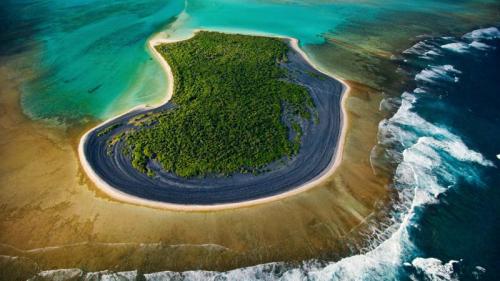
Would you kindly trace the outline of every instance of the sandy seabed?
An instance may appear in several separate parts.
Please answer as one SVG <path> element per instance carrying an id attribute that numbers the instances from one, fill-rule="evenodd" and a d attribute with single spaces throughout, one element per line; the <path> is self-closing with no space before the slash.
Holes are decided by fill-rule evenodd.
<path id="1" fill-rule="evenodd" d="M 0 230 L 0 270 L 28 276 L 32 272 L 45 269 L 78 267 L 87 270 L 127 270 L 138 269 L 144 272 L 197 269 L 222 270 L 274 261 L 298 261 L 311 258 L 338 258 L 352 253 L 351 249 L 359 248 L 370 225 L 383 215 L 381 209 L 390 198 L 385 177 L 374 176 L 369 160 L 370 152 L 376 141 L 379 100 L 370 89 L 351 83 L 352 90 L 346 102 L 349 123 L 346 133 L 343 159 L 336 172 L 315 188 L 281 200 L 244 208 L 203 212 L 174 211 L 134 205 L 112 199 L 97 188 L 86 176 L 79 164 L 77 149 L 80 137 L 95 124 L 65 128 L 31 120 L 21 113 L 19 88 L 21 79 L 28 76 L 26 64 L 29 54 L 22 54 L 1 62 L 0 67 L 0 125 L 2 132 L 0 139 Z"/>

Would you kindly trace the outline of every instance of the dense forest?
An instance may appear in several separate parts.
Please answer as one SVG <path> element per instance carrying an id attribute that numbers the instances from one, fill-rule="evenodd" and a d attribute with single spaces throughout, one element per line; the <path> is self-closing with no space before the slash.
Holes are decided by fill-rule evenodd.
<path id="1" fill-rule="evenodd" d="M 134 167 L 142 172 L 154 175 L 147 164 L 151 158 L 160 163 L 165 170 L 184 177 L 205 176 L 210 174 L 227 175 L 237 172 L 246 173 L 258 173 L 268 164 L 281 158 L 294 155 L 299 150 L 302 133 L 300 120 L 310 120 L 314 105 L 306 88 L 288 81 L 286 70 L 278 65 L 287 61 L 288 44 L 279 39 L 274 38 L 227 34 L 212 32 L 199 32 L 189 40 L 173 43 L 163 44 L 156 47 L 172 68 L 175 86 L 172 101 L 174 108 L 150 115 L 142 122 L 135 120 L 137 128 L 125 134 L 126 149 L 130 156 Z"/>

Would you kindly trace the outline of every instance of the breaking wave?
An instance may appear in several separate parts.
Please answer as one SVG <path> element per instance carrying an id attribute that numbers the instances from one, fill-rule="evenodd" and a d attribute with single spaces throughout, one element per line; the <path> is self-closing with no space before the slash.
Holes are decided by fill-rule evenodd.
<path id="1" fill-rule="evenodd" d="M 441 65 L 439 66 L 431 66 L 423 70 L 415 76 L 415 81 L 423 81 L 433 83 L 439 82 L 439 80 L 444 80 L 458 82 L 459 79 L 457 75 L 461 73 L 460 71 L 456 69 L 451 65 Z"/>
<path id="2" fill-rule="evenodd" d="M 449 43 L 441 46 L 441 48 L 451 50 L 459 53 L 463 53 L 467 51 L 469 47 L 469 45 L 465 43 L 461 42 L 458 42 L 454 43 Z"/>
<path id="3" fill-rule="evenodd" d="M 496 27 L 487 27 L 489 28 L 484 28 L 475 30 L 464 35 L 463 38 L 476 40 L 479 39 L 486 39 L 488 40 L 500 38 L 500 32 L 498 28 Z"/>
<path id="4" fill-rule="evenodd" d="M 418 58 L 430 60 L 438 56 L 443 56 L 443 51 L 449 51 L 461 54 L 470 52 L 471 49 L 486 50 L 494 47 L 486 44 L 487 41 L 500 38 L 500 31 L 495 27 L 490 27 L 488 28 L 478 29 L 464 35 L 460 38 L 446 37 L 442 37 L 437 40 L 434 38 L 421 41 L 417 43 L 403 52 L 404 55 L 416 55 Z"/>

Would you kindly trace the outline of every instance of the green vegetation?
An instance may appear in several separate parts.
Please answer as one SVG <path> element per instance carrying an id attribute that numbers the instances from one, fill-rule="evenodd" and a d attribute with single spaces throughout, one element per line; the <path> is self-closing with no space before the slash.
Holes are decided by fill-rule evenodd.
<path id="1" fill-rule="evenodd" d="M 97 133 L 97 136 L 102 136 L 107 134 L 113 130 L 121 126 L 121 124 L 116 124 L 109 126 L 101 130 Z"/>
<path id="2" fill-rule="evenodd" d="M 172 101 L 176 108 L 148 116 L 147 120 L 154 120 L 154 122 L 138 122 L 143 116 L 132 121 L 139 123 L 136 130 L 127 135 L 125 141 L 133 166 L 140 171 L 152 176 L 153 172 L 147 168 L 148 161 L 153 158 L 160 163 L 165 170 L 184 177 L 203 176 L 210 174 L 258 173 L 268 164 L 285 156 L 289 157 L 298 152 L 302 134 L 297 118 L 310 119 L 314 105 L 312 99 L 305 88 L 285 80 L 286 72 L 279 64 L 287 61 L 288 46 L 281 40 L 272 38 L 225 34 L 212 32 L 198 32 L 194 38 L 185 41 L 160 45 L 157 49 L 169 63 L 174 74 L 175 86 Z M 292 129 L 295 133 L 293 140 L 289 139 Z"/>
<path id="3" fill-rule="evenodd" d="M 152 114 L 151 112 L 147 112 L 149 113 L 140 114 L 136 116 L 135 116 L 128 121 L 128 124 L 138 126 L 146 125 L 150 125 L 155 121 L 151 118 L 150 118 Z"/>

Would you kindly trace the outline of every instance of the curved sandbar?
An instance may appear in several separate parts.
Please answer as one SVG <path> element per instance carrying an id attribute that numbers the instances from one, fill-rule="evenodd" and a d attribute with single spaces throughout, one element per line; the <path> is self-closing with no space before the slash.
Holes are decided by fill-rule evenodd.
<path id="1" fill-rule="evenodd" d="M 161 174 L 156 178 L 151 178 L 135 170 L 126 156 L 119 152 L 119 146 L 115 144 L 113 157 L 108 156 L 106 148 L 106 139 L 98 138 L 98 130 L 117 124 L 124 124 L 132 117 L 148 112 L 157 112 L 173 107 L 168 101 L 173 95 L 173 76 L 169 66 L 153 46 L 159 43 L 167 43 L 173 41 L 153 39 L 149 41 L 149 48 L 164 68 L 170 81 L 165 103 L 155 108 L 139 106 L 122 115 L 109 120 L 92 129 L 82 137 L 79 147 L 79 156 L 85 171 L 98 187 L 113 198 L 131 203 L 163 208 L 183 210 L 210 210 L 248 206 L 282 198 L 301 192 L 313 187 L 333 173 L 341 158 L 345 127 L 346 113 L 343 105 L 348 89 L 348 85 L 315 68 L 299 47 L 297 39 L 280 37 L 292 47 L 288 54 L 289 63 L 282 65 L 294 74 L 293 81 L 307 87 L 316 105 L 320 122 L 314 126 L 308 126 L 304 133 L 300 153 L 284 166 L 270 172 L 258 175 L 238 174 L 228 177 L 184 178 L 168 173 Z"/>

